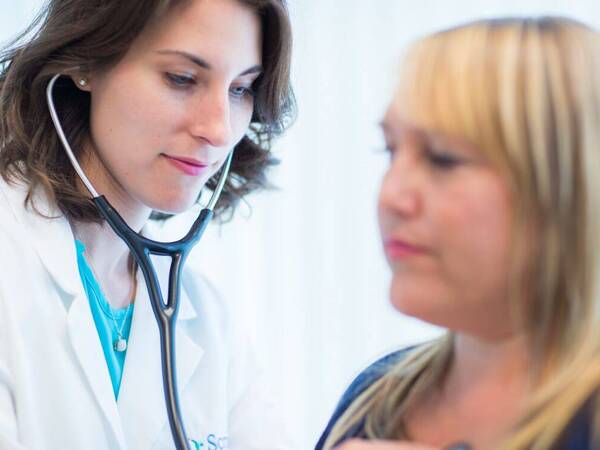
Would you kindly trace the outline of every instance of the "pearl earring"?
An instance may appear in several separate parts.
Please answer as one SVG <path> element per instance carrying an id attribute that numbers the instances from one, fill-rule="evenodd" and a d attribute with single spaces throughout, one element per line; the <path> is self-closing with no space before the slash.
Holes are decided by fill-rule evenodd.
<path id="1" fill-rule="evenodd" d="M 78 84 L 82 87 L 86 86 L 87 84 L 87 80 L 84 78 L 80 78 L 78 82 Z"/>

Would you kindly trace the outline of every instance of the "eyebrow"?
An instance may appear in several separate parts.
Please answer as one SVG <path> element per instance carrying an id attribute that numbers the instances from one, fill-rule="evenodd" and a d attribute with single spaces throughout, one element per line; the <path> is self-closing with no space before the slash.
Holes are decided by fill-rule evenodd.
<path id="1" fill-rule="evenodd" d="M 185 58 L 189 60 L 195 64 L 207 70 L 211 70 L 211 65 L 207 61 L 200 57 L 196 55 L 192 54 L 188 52 L 176 50 L 160 50 L 156 53 L 163 55 L 177 55 Z M 255 65 L 241 72 L 238 76 L 243 76 L 251 74 L 259 73 L 263 72 L 263 67 L 260 65 Z"/>
<path id="2" fill-rule="evenodd" d="M 403 121 L 399 123 L 399 127 L 404 130 L 412 132 L 422 137 L 426 137 L 430 138 L 431 136 L 435 135 L 435 131 L 429 131 L 423 127 L 413 125 L 407 122 Z M 382 119 L 378 124 L 384 133 L 391 132 L 394 126 L 384 119 Z"/>
<path id="3" fill-rule="evenodd" d="M 392 133 L 394 129 L 394 126 L 384 119 L 383 119 L 377 123 L 383 133 L 385 134 Z M 411 129 L 410 127 L 406 127 L 406 125 L 404 124 L 400 124 L 401 128 L 404 129 Z"/>

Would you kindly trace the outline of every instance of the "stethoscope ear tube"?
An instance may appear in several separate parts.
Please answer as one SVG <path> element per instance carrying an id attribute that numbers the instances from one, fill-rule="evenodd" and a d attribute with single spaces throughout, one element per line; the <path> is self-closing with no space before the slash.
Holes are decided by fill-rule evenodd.
<path id="1" fill-rule="evenodd" d="M 60 140 L 76 172 L 92 196 L 92 200 L 105 220 L 113 230 L 127 245 L 139 266 L 144 277 L 153 311 L 159 327 L 161 347 L 161 361 L 164 393 L 169 423 L 173 439 L 177 450 L 190 450 L 180 411 L 176 373 L 175 340 L 175 330 L 178 311 L 181 285 L 181 276 L 183 265 L 192 248 L 199 240 L 213 216 L 213 209 L 224 186 L 232 160 L 233 151 L 230 152 L 222 169 L 219 180 L 207 207 L 202 210 L 188 232 L 182 239 L 172 242 L 159 242 L 146 238 L 133 230 L 104 196 L 98 194 L 80 166 L 71 148 L 63 130 L 53 102 L 52 92 L 54 84 L 61 74 L 57 74 L 49 81 L 46 93 L 50 114 Z M 164 301 L 157 275 L 152 263 L 151 255 L 167 256 L 171 258 L 169 276 L 167 302 Z"/>

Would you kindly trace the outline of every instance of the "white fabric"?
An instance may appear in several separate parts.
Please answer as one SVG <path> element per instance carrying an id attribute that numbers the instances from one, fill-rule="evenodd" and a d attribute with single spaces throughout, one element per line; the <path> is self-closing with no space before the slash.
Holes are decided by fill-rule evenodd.
<path id="1" fill-rule="evenodd" d="M 78 274 L 74 241 L 69 224 L 64 218 L 46 219 L 23 207 L 24 189 L 0 182 L 0 265 L 2 272 L 0 279 L 0 449 L 9 450 L 21 448 L 40 450 L 86 449 L 103 450 L 158 450 L 173 448 L 165 410 L 160 362 L 159 333 L 145 289 L 139 289 L 135 304 L 131 333 L 118 402 L 114 399 L 110 378 L 84 289 Z M 201 276 L 189 270 L 184 272 L 176 345 L 179 392 L 188 437 L 197 442 L 190 448 L 244 450 L 291 449 L 284 432 L 284 417 L 276 409 L 269 392 L 270 385 L 260 367 L 252 342 L 240 324 L 231 320 L 234 315 Z M 160 258 L 157 265 L 161 285 L 166 286 L 169 260 Z M 56 214 L 39 195 L 36 205 L 43 214 L 52 216 Z M 138 272 L 139 286 L 145 286 L 142 275 Z"/>

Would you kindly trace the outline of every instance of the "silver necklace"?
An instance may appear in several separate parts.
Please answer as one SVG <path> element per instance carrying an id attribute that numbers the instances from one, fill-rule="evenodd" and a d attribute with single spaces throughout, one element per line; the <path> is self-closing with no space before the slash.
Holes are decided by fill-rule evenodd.
<path id="1" fill-rule="evenodd" d="M 125 324 L 127 321 L 127 316 L 130 310 L 132 303 L 130 303 L 126 310 L 124 315 L 125 317 L 119 328 L 115 317 L 112 310 L 109 304 L 109 312 L 115 326 L 115 330 L 117 333 L 117 339 L 113 343 L 113 349 L 118 352 L 122 352 L 126 351 L 127 347 L 127 340 L 123 336 L 122 332 Z"/>
<path id="2" fill-rule="evenodd" d="M 120 353 L 125 352 L 128 345 L 127 341 L 123 336 L 123 332 L 124 326 L 127 321 L 127 317 L 133 303 L 133 300 L 128 306 L 124 315 L 125 317 L 119 328 L 118 323 L 109 304 L 108 305 L 108 314 L 113 322 L 115 331 L 117 335 L 117 339 L 113 343 L 113 350 Z M 133 291 L 132 300 L 135 296 L 137 291 L 137 283 L 136 278 L 137 266 L 134 258 L 131 258 L 132 262 L 131 265 L 131 269 L 133 280 Z M 100 285 L 98 276 L 91 262 L 91 259 L 84 256 L 95 278 L 101 293 L 107 300 L 107 298 Z M 99 307 L 103 310 L 100 300 L 95 296 Z"/>

